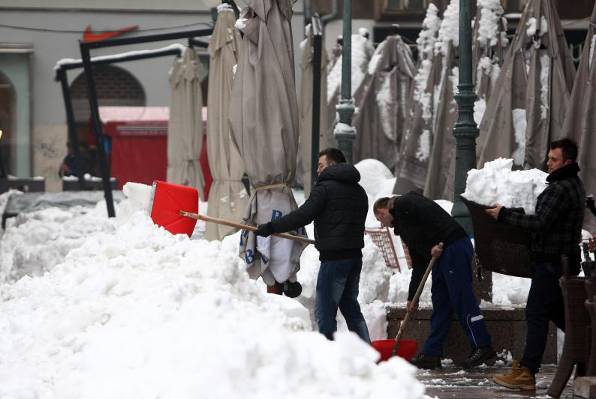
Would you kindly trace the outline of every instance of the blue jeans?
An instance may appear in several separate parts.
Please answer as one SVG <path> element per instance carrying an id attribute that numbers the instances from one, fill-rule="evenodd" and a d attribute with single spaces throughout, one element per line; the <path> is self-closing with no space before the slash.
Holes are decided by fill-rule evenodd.
<path id="1" fill-rule="evenodd" d="M 362 257 L 348 259 L 322 261 L 318 275 L 316 288 L 315 309 L 315 315 L 320 332 L 326 336 L 329 340 L 333 340 L 333 335 L 337 329 L 336 315 L 339 308 L 347 323 L 348 329 L 354 332 L 365 342 L 370 343 L 370 339 L 368 329 L 357 300 L 359 289 L 359 282 L 362 265 Z"/>
<path id="2" fill-rule="evenodd" d="M 460 324 L 467 336 L 472 349 L 491 345 L 491 341 L 482 316 L 480 312 L 472 286 L 472 274 L 471 267 L 473 256 L 473 248 L 468 237 L 450 243 L 444 250 L 442 255 L 432 271 L 432 288 L 431 292 L 433 308 L 431 319 L 431 332 L 425 343 L 422 353 L 431 356 L 442 356 L 442 347 L 452 321 L 452 312 L 456 311 Z"/>

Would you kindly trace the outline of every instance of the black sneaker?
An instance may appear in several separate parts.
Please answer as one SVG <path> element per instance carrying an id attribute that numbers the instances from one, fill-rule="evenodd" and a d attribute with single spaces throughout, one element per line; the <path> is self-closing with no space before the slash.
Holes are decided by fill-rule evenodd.
<path id="1" fill-rule="evenodd" d="M 490 347 L 482 347 L 474 349 L 469 357 L 463 361 L 462 366 L 463 368 L 468 369 L 478 366 L 482 364 L 493 365 L 497 358 L 496 352 Z"/>
<path id="2" fill-rule="evenodd" d="M 425 353 L 421 353 L 411 359 L 410 363 L 419 368 L 424 369 L 439 369 L 442 367 L 440 357 L 436 356 L 431 356 L 423 354 Z"/>

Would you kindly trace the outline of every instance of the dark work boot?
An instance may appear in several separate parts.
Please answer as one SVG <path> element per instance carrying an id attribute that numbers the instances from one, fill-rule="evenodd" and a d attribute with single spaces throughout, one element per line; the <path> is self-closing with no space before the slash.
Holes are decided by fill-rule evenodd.
<path id="1" fill-rule="evenodd" d="M 423 353 L 419 353 L 418 355 L 411 359 L 410 363 L 419 368 L 424 369 L 439 369 L 442 367 L 440 357 L 436 356 L 430 356 Z"/>
<path id="2" fill-rule="evenodd" d="M 480 365 L 484 363 L 488 365 L 494 364 L 497 358 L 496 352 L 490 347 L 482 347 L 474 349 L 469 357 L 463 361 L 462 366 L 465 369 L 469 369 Z"/>

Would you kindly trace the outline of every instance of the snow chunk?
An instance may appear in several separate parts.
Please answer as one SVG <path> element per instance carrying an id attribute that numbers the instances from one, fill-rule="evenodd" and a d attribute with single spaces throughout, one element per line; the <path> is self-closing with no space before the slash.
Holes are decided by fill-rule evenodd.
<path id="1" fill-rule="evenodd" d="M 468 173 L 465 191 L 462 195 L 467 199 L 482 205 L 492 206 L 498 203 L 506 207 L 522 207 L 526 214 L 534 214 L 538 195 L 546 188 L 546 173 L 537 169 L 518 171 L 512 171 L 513 159 L 499 158 L 493 161 L 485 162 L 483 169 L 472 169 Z"/>
<path id="2" fill-rule="evenodd" d="M 430 154 L 431 150 L 431 134 L 429 130 L 425 129 L 422 133 L 419 138 L 417 151 L 416 153 L 416 157 L 419 161 L 423 162 L 427 160 Z"/>
<path id="3" fill-rule="evenodd" d="M 596 34 L 594 34 L 591 41 L 591 44 L 589 52 L 589 70 L 592 66 L 592 64 L 596 47 Z"/>
<path id="4" fill-rule="evenodd" d="M 526 23 L 527 30 L 526 28 L 526 34 L 528 37 L 532 37 L 536 34 L 537 28 L 537 21 L 535 17 L 530 17 Z"/>
<path id="5" fill-rule="evenodd" d="M 446 54 L 448 43 L 451 41 L 454 47 L 458 47 L 459 43 L 459 0 L 451 0 L 444 13 L 443 20 L 440 27 L 438 37 L 439 35 L 439 43 L 440 51 L 444 54 Z"/>
<path id="6" fill-rule="evenodd" d="M 547 119 L 550 103 L 550 78 L 551 60 L 550 56 L 546 52 L 540 56 L 540 103 L 541 119 Z"/>
<path id="7" fill-rule="evenodd" d="M 478 0 L 478 5 L 480 8 L 480 15 L 478 35 L 478 42 L 482 45 L 488 44 L 490 46 L 496 46 L 498 41 L 499 23 L 504 12 L 500 0 Z"/>
<path id="8" fill-rule="evenodd" d="M 526 118 L 526 111 L 523 109 L 513 109 L 512 114 L 513 124 L 516 147 L 513 154 L 513 160 L 515 165 L 522 166 L 524 165 L 525 157 L 527 119 Z"/>
<path id="9" fill-rule="evenodd" d="M 438 8 L 432 3 L 430 3 L 427 9 L 425 17 L 422 24 L 422 28 L 416 41 L 417 46 L 420 56 L 423 60 L 432 58 L 435 43 L 437 40 L 439 29 L 441 25 L 441 20 L 438 16 Z"/>

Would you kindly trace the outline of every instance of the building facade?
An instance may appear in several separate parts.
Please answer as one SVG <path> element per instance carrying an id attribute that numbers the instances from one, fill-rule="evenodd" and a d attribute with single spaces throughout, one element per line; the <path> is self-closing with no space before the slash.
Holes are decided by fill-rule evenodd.
<path id="1" fill-rule="evenodd" d="M 0 156 L 8 173 L 17 177 L 45 176 L 47 191 L 57 191 L 62 188 L 58 173 L 59 166 L 67 151 L 67 129 L 65 111 L 60 84 L 55 81 L 55 65 L 61 59 L 80 59 L 79 43 L 87 26 L 93 33 L 117 30 L 135 25 L 139 27 L 121 37 L 126 37 L 205 28 L 212 23 L 212 10 L 221 2 L 212 0 L 171 0 L 167 2 L 155 0 L 105 0 L 101 2 L 82 0 L 0 0 L 0 125 L 3 135 L 0 139 Z M 169 90 L 168 73 L 173 61 L 172 56 L 102 66 L 94 69 L 100 105 L 169 106 Z M 83 69 L 68 71 L 70 89 L 81 142 L 84 146 L 88 135 L 90 114 Z M 91 57 L 164 47 L 174 43 L 167 41 L 101 49 L 92 51 Z M 303 37 L 302 1 L 294 5 L 295 12 L 293 24 L 295 49 L 299 49 L 298 43 Z M 205 61 L 204 74 L 206 78 L 208 69 L 206 50 L 202 50 L 201 60 Z M 243 1 L 236 1 L 240 7 Z"/>

